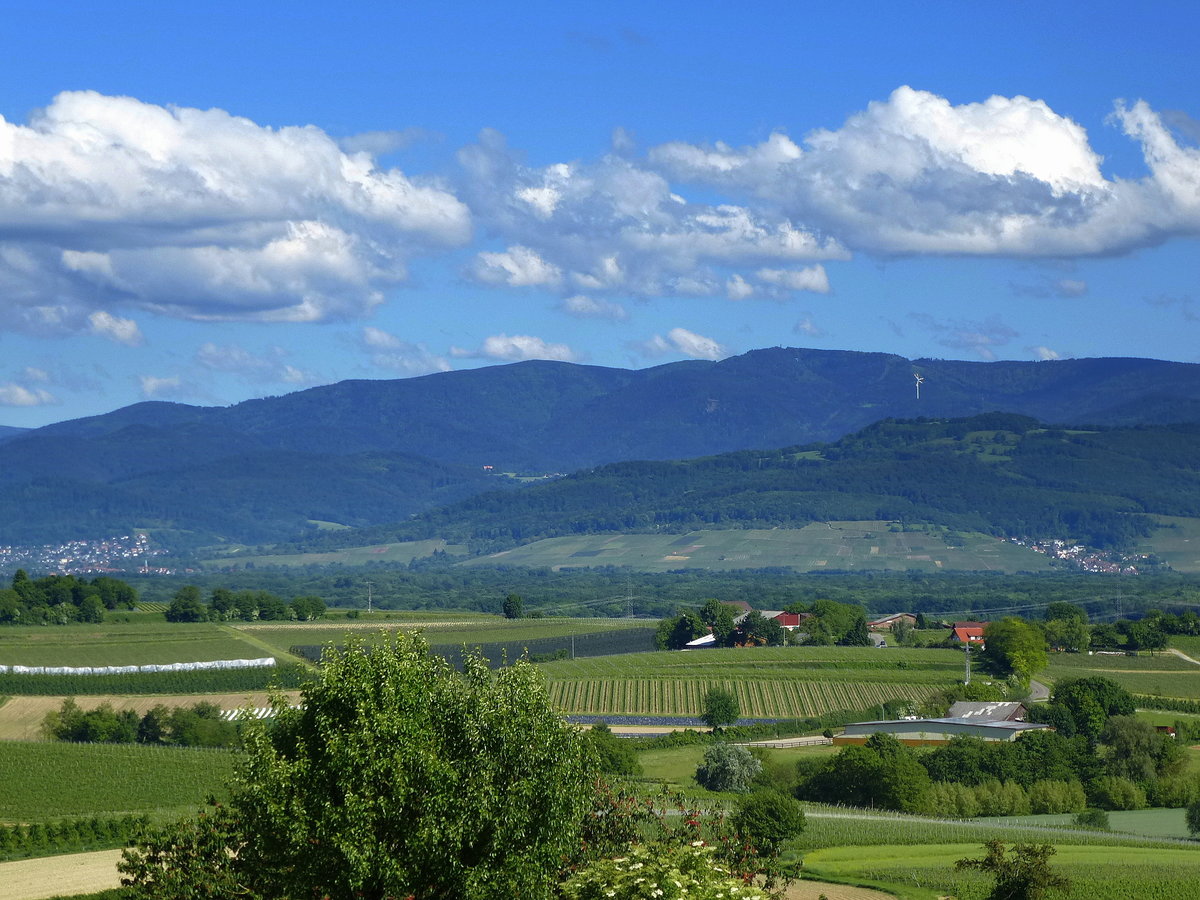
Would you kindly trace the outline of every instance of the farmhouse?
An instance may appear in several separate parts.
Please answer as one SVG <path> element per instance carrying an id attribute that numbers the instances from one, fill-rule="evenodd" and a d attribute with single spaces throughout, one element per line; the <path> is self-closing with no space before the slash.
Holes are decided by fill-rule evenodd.
<path id="1" fill-rule="evenodd" d="M 955 736 L 964 735 L 981 738 L 986 741 L 1014 741 L 1027 731 L 1049 729 L 1047 724 L 1010 721 L 981 721 L 975 718 L 948 718 L 877 721 L 848 724 L 843 733 L 832 738 L 835 745 L 862 745 L 874 734 L 881 733 L 891 734 L 903 744 L 911 746 L 934 746 L 948 743 Z"/>
<path id="2" fill-rule="evenodd" d="M 984 642 L 984 630 L 988 623 L 967 621 L 965 622 L 955 622 L 952 627 L 953 638 L 957 641 L 964 644 L 977 645 L 983 648 Z"/>

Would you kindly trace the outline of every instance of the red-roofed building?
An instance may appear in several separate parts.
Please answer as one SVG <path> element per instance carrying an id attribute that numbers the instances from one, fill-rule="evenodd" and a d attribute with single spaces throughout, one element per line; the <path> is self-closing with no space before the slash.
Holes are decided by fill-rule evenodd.
<path id="1" fill-rule="evenodd" d="M 952 628 L 954 639 L 962 643 L 982 647 L 984 643 L 984 629 L 988 623 L 972 622 L 955 622 Z"/>

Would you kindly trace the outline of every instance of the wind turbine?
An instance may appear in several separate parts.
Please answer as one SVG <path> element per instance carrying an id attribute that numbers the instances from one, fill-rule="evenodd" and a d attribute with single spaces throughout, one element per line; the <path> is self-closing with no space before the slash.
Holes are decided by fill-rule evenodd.
<path id="1" fill-rule="evenodd" d="M 916 399 L 919 400 L 920 396 L 921 385 L 926 380 L 920 374 L 914 372 Z"/>

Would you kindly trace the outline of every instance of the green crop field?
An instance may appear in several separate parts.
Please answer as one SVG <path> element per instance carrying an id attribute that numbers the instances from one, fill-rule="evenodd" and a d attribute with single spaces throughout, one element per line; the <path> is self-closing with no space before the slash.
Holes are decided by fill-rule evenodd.
<path id="1" fill-rule="evenodd" d="M 1155 838 L 1189 839 L 1190 834 L 1187 828 L 1184 809 L 1151 808 L 1153 809 L 1114 811 L 1108 812 L 1111 831 L 1140 835 Z M 993 817 L 977 819 L 976 821 L 1008 826 L 1021 825 L 1070 826 L 1074 818 L 1072 814 L 1047 814 L 1016 817 Z"/>
<path id="2" fill-rule="evenodd" d="M 1200 699 L 1200 666 L 1169 653 L 1161 651 L 1153 655 L 1143 654 L 1136 657 L 1076 654 L 1051 654 L 1049 665 L 1038 678 L 1045 676 L 1045 680 L 1055 681 L 1067 678 L 1089 677 L 1099 675 L 1110 678 L 1120 684 L 1132 693 L 1184 699 Z"/>
<path id="3" fill-rule="evenodd" d="M 422 618 L 419 614 L 398 621 L 390 619 L 359 624 L 300 623 L 294 624 L 262 624 L 235 627 L 267 646 L 274 647 L 282 654 L 295 645 L 343 644 L 351 634 L 368 641 L 377 640 L 381 631 L 420 630 L 431 645 L 470 645 L 503 641 L 532 641 L 540 639 L 601 632 L 624 628 L 643 628 L 656 623 L 647 619 L 567 618 L 522 619 L 511 620 L 483 614 L 467 614 Z"/>
<path id="4" fill-rule="evenodd" d="M 1109 846 L 1082 846 L 1055 841 L 1058 851 L 1052 860 L 1054 868 L 1073 882 L 1073 896 L 1099 900 L 1191 900 L 1200 895 L 1200 850 L 1189 848 L 1120 848 Z M 953 863 L 958 858 L 983 856 L 979 843 L 936 843 L 932 844 L 835 847 L 813 851 L 805 856 L 806 867 L 813 872 L 935 890 L 940 894 L 951 894 L 959 900 L 982 900 L 989 892 L 991 880 L 977 872 L 954 872 Z M 1049 896 L 1066 896 L 1057 892 Z"/>
<path id="5" fill-rule="evenodd" d="M 398 542 L 342 549 L 331 551 L 284 555 L 266 555 L 256 556 L 231 553 L 216 559 L 204 560 L 205 565 L 227 566 L 233 563 L 244 565 L 251 562 L 256 567 L 270 566 L 291 567 L 314 565 L 333 565 L 360 566 L 374 562 L 381 562 L 406 564 L 417 558 L 432 556 L 436 550 L 453 555 L 463 555 L 468 551 L 464 545 L 449 544 L 440 538 L 422 541 Z"/>
<path id="6" fill-rule="evenodd" d="M 465 562 L 460 565 L 507 565 L 546 566 L 558 569 L 600 566 L 626 566 L 638 571 L 661 572 L 688 568 L 724 570 L 786 566 L 801 571 L 851 570 L 992 571 L 1004 572 L 1041 571 L 1050 568 L 1047 557 L 1011 543 L 980 534 L 956 533 L 954 537 L 962 546 L 949 546 L 942 532 L 891 532 L 886 521 L 814 523 L 801 528 L 702 530 L 683 535 L 652 534 L 588 535 L 551 538 Z"/>
<path id="7" fill-rule="evenodd" d="M 7 627 L 0 630 L 0 664 L 35 666 L 75 666 L 138 665 L 244 658 L 258 658 L 268 655 L 261 646 L 230 629 L 216 624 L 200 623 L 174 624 L 157 621 L 146 621 L 135 623 L 109 622 L 93 625 L 72 625 L 49 627 Z"/>
<path id="8" fill-rule="evenodd" d="M 784 718 L 814 716 L 838 710 L 864 710 L 895 698 L 920 701 L 958 681 L 959 657 L 950 651 L 859 648 L 795 647 L 647 653 L 552 662 L 543 665 L 553 702 L 566 713 L 603 715 L 699 715 L 705 693 L 711 687 L 724 687 L 737 695 L 743 717 Z"/>
<path id="9" fill-rule="evenodd" d="M 1177 571 L 1188 573 L 1200 572 L 1200 519 L 1163 516 L 1153 516 L 1163 527 L 1156 530 L 1148 537 L 1140 540 L 1137 546 L 1138 552 L 1155 554 Z"/>
<path id="10" fill-rule="evenodd" d="M 157 748 L 132 745 L 0 742 L 0 821 L 8 823 L 46 821 L 68 817 L 118 815 L 132 813 L 166 817 L 184 814 L 200 806 L 208 794 L 220 795 L 232 773 L 238 756 L 228 751 Z"/>

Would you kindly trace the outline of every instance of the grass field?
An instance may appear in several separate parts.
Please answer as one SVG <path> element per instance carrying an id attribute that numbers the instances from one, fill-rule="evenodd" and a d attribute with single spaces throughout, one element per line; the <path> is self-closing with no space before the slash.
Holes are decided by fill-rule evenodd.
<path id="1" fill-rule="evenodd" d="M 1138 541 L 1137 550 L 1143 553 L 1154 553 L 1174 569 L 1180 572 L 1191 573 L 1200 572 L 1200 519 L 1163 516 L 1152 517 L 1165 527 L 1156 530 L 1148 537 Z"/>
<path id="2" fill-rule="evenodd" d="M 450 544 L 440 539 L 420 541 L 390 543 L 329 551 L 287 555 L 256 555 L 228 554 L 219 558 L 202 561 L 205 565 L 226 566 L 233 564 L 253 563 L 255 567 L 271 566 L 294 567 L 312 565 L 333 565 L 360 566 L 373 562 L 399 563 L 406 564 L 417 558 L 429 557 L 439 550 L 454 555 L 464 555 L 467 551 L 465 546 Z"/>
<path id="3" fill-rule="evenodd" d="M 962 546 L 948 546 L 941 533 L 891 532 L 887 521 L 814 523 L 797 529 L 742 530 L 701 530 L 684 535 L 660 534 L 589 535 L 553 538 L 461 563 L 465 565 L 508 565 L 547 566 L 557 569 L 599 566 L 625 566 L 638 571 L 659 572 L 690 568 L 723 570 L 785 566 L 800 571 L 850 570 L 993 571 L 1009 573 L 1048 570 L 1048 557 L 1011 543 L 980 534 L 955 534 Z"/>
<path id="4" fill-rule="evenodd" d="M 1051 654 L 1048 667 L 1038 677 L 1048 681 L 1101 675 L 1112 679 L 1133 693 L 1175 698 L 1200 699 L 1200 667 L 1170 653 L 1160 651 L 1153 655 L 1127 656 L 1109 656 L 1078 654 Z"/>
<path id="5" fill-rule="evenodd" d="M 706 690 L 716 685 L 732 691 L 738 698 L 743 717 L 787 718 L 813 716 L 837 710 L 862 710 L 896 698 L 919 702 L 956 681 L 959 676 L 959 657 L 950 651 L 926 650 L 819 647 L 795 647 L 648 653 L 561 661 L 543 664 L 553 702 L 566 713 L 605 715 L 699 715 Z"/>
<path id="6" fill-rule="evenodd" d="M 67 817 L 104 816 L 132 813 L 168 818 L 189 813 L 203 803 L 206 794 L 220 795 L 235 766 L 236 755 L 227 751 L 195 750 L 124 745 L 0 742 L 0 821 L 8 823 L 49 821 Z"/>
<path id="7" fill-rule="evenodd" d="M 262 657 L 266 655 L 262 646 L 229 628 L 216 624 L 198 623 L 181 625 L 162 622 L 143 621 L 136 623 L 107 622 L 95 625 L 71 625 L 50 627 L 7 627 L 0 630 L 0 664 L 10 665 L 79 666 L 136 665 Z"/>
<path id="8" fill-rule="evenodd" d="M 1054 868 L 1073 882 L 1072 896 L 1098 900 L 1192 900 L 1200 895 L 1200 850 L 1189 848 L 1120 848 L 1100 846 L 1081 846 L 1056 842 L 1058 853 L 1051 859 Z M 951 894 L 959 900 L 982 900 L 988 893 L 992 880 L 976 872 L 954 872 L 953 862 L 959 858 L 983 856 L 979 843 L 935 843 L 931 844 L 833 847 L 808 853 L 804 862 L 811 871 L 844 877 L 857 876 L 876 881 Z M 1068 896 L 1054 891 L 1049 897 Z"/>
<path id="9" fill-rule="evenodd" d="M 1189 839 L 1190 835 L 1186 825 L 1185 809 L 1155 809 L 1112 811 L 1108 813 L 1111 830 L 1155 838 Z M 1050 814 L 1015 817 L 982 818 L 976 821 L 994 823 L 1000 825 L 1036 825 L 1067 826 L 1072 824 L 1073 814 Z"/>

